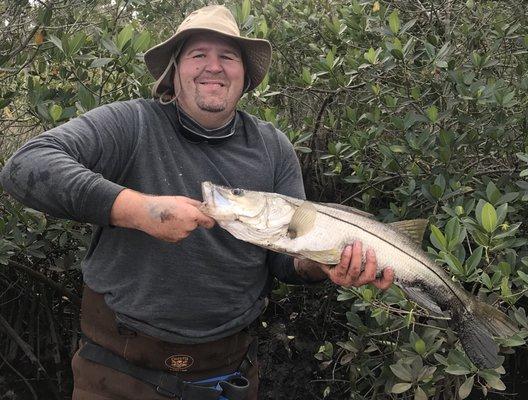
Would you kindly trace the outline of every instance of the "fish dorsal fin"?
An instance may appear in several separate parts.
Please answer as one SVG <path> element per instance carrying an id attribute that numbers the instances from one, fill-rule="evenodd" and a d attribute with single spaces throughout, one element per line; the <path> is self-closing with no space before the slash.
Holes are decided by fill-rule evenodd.
<path id="1" fill-rule="evenodd" d="M 415 242 L 419 244 L 422 243 L 425 230 L 428 224 L 428 219 L 416 219 L 414 220 L 407 220 L 390 223 L 390 226 L 411 238 Z"/>
<path id="2" fill-rule="evenodd" d="M 336 209 L 351 213 L 360 215 L 366 217 L 371 218 L 375 217 L 373 215 L 369 213 L 353 207 L 344 205 L 343 204 L 333 203 L 324 203 L 323 205 Z"/>
<path id="3" fill-rule="evenodd" d="M 293 239 L 302 236 L 310 231 L 313 227 L 316 219 L 317 211 L 314 205 L 309 202 L 303 202 L 296 210 L 291 218 L 290 223 L 288 227 L 288 236 Z"/>

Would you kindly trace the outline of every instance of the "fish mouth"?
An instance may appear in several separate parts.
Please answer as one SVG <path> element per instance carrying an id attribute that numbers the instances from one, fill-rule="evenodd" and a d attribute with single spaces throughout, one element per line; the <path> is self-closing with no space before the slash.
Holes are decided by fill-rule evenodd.
<path id="1" fill-rule="evenodd" d="M 223 192 L 229 193 L 229 189 L 219 185 L 216 185 L 208 181 L 204 181 L 202 184 L 202 196 L 203 200 L 202 211 L 216 219 L 220 217 L 226 218 L 234 217 L 233 213 L 229 209 L 232 204 L 228 197 Z"/>

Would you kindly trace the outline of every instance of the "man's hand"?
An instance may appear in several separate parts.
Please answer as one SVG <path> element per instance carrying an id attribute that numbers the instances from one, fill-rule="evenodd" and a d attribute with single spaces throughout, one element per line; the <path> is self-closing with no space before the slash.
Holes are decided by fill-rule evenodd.
<path id="1" fill-rule="evenodd" d="M 362 271 L 362 246 L 361 242 L 356 242 L 352 245 L 346 246 L 341 255 L 340 262 L 334 266 L 330 266 L 305 260 L 296 260 L 295 266 L 298 273 L 306 279 L 319 280 L 326 276 L 333 282 L 338 285 L 346 287 L 358 287 L 372 282 L 377 288 L 384 290 L 390 287 L 393 282 L 394 274 L 392 268 L 386 268 L 383 272 L 382 277 L 376 278 L 377 263 L 375 253 L 369 249 L 366 253 L 366 259 L 364 268 Z"/>
<path id="2" fill-rule="evenodd" d="M 201 203 L 197 200 L 182 196 L 151 196 L 126 189 L 117 196 L 111 211 L 111 223 L 117 226 L 137 229 L 159 239 L 170 242 L 177 242 L 189 236 L 191 232 L 199 226 L 211 229 L 215 223 L 214 219 L 202 213 L 199 209 Z"/>

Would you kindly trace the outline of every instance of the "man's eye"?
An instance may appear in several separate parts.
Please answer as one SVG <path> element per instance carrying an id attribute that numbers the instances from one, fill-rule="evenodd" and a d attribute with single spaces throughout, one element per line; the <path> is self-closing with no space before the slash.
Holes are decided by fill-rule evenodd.
<path id="1" fill-rule="evenodd" d="M 206 56 L 203 54 L 197 54 L 192 57 L 194 58 L 202 58 Z"/>

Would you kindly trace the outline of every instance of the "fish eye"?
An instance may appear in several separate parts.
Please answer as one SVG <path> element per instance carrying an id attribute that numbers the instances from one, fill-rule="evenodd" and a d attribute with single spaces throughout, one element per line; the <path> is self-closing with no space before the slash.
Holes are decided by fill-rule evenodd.
<path id="1" fill-rule="evenodd" d="M 233 189 L 232 190 L 232 194 L 236 196 L 242 196 L 244 193 L 243 189 L 235 188 Z"/>

